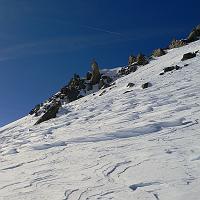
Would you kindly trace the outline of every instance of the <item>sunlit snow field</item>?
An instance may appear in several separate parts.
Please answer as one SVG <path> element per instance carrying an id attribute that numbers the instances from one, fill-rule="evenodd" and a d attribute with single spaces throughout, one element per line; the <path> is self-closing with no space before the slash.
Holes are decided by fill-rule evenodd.
<path id="1" fill-rule="evenodd" d="M 184 53 L 193 52 L 200 49 L 200 40 L 180 48 L 171 50 L 165 55 L 152 61 L 147 65 L 141 67 L 135 72 L 116 80 L 116 85 L 106 89 L 105 93 L 101 97 L 102 90 L 66 105 L 60 111 L 57 118 L 50 120 L 39 125 L 32 126 L 38 120 L 30 115 L 0 129 L 0 200 L 83 200 L 106 199 L 129 200 L 133 199 L 150 200 L 198 200 L 200 196 L 200 127 L 199 123 L 200 113 L 200 53 L 196 57 L 182 62 L 181 59 Z M 182 69 L 160 75 L 164 67 L 168 67 L 173 65 L 179 65 Z M 151 82 L 153 86 L 142 90 L 141 85 L 146 82 Z M 129 82 L 135 83 L 135 87 L 130 88 L 126 87 Z"/>

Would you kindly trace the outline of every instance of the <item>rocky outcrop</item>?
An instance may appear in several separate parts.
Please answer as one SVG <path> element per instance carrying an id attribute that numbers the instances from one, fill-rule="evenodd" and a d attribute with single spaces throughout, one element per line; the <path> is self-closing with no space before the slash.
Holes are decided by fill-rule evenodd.
<path id="1" fill-rule="evenodd" d="M 144 56 L 146 55 L 140 54 L 137 56 L 137 64 L 140 65 L 145 65 L 149 63 L 148 59 Z"/>
<path id="2" fill-rule="evenodd" d="M 41 116 L 37 122 L 36 124 L 38 124 L 48 120 L 52 118 L 55 118 L 57 113 L 59 109 L 63 103 L 68 103 L 76 100 L 90 93 L 93 89 L 93 85 L 99 84 L 98 85 L 100 90 L 101 89 L 106 88 L 110 86 L 113 80 L 109 75 L 100 74 L 99 67 L 95 60 L 92 64 L 92 72 L 93 73 L 89 72 L 86 74 L 86 78 L 80 78 L 80 76 L 76 74 L 71 79 L 67 85 L 61 88 L 61 90 L 51 97 L 46 101 L 44 103 L 36 105 L 30 112 L 29 114 L 32 115 L 37 116 Z"/>
<path id="3" fill-rule="evenodd" d="M 130 82 L 130 83 L 127 84 L 127 87 L 131 88 L 129 87 L 134 87 L 135 85 L 135 84 Z"/>
<path id="4" fill-rule="evenodd" d="M 96 61 L 94 59 L 91 66 L 92 70 L 92 74 L 91 81 L 92 85 L 94 85 L 98 83 L 99 83 L 101 77 L 98 65 Z"/>
<path id="5" fill-rule="evenodd" d="M 38 112 L 41 106 L 41 104 L 37 104 L 29 113 L 30 115 L 34 115 L 33 114 Z"/>
<path id="6" fill-rule="evenodd" d="M 152 56 L 157 57 L 158 57 L 162 56 L 166 54 L 164 50 L 160 48 L 155 50 L 154 50 L 152 54 Z"/>
<path id="7" fill-rule="evenodd" d="M 175 70 L 179 70 L 181 67 L 177 65 L 175 66 L 173 66 L 164 68 L 164 71 L 165 73 L 168 72 Z"/>
<path id="8" fill-rule="evenodd" d="M 164 71 L 159 74 L 162 75 L 163 75 L 167 72 L 171 72 L 172 71 L 181 69 L 181 67 L 177 65 L 175 66 L 166 67 L 162 70 Z"/>
<path id="9" fill-rule="evenodd" d="M 36 125 L 48 120 L 56 117 L 57 112 L 58 113 L 60 106 L 61 108 L 61 104 L 60 102 L 56 102 L 52 104 L 50 108 L 46 111 L 47 112 L 40 117 L 40 119 L 34 124 Z"/>
<path id="10" fill-rule="evenodd" d="M 133 55 L 130 55 L 128 61 L 128 65 L 132 65 L 133 63 L 137 62 L 137 58 Z"/>
<path id="11" fill-rule="evenodd" d="M 149 82 L 142 84 L 142 89 L 145 89 L 152 86 L 153 85 Z"/>
<path id="12" fill-rule="evenodd" d="M 92 73 L 91 72 L 87 72 L 86 76 L 86 80 L 91 80 L 92 76 Z"/>
<path id="13" fill-rule="evenodd" d="M 189 53 L 184 54 L 182 59 L 180 60 L 182 61 L 190 59 L 196 57 L 196 53 L 189 52 Z"/>
<path id="14" fill-rule="evenodd" d="M 173 39 L 169 46 L 169 49 L 178 48 L 186 45 L 188 43 L 184 40 L 178 40 L 174 39 L 174 41 Z"/>
<path id="15" fill-rule="evenodd" d="M 195 27 L 189 35 L 187 39 L 188 42 L 193 42 L 199 39 L 200 35 L 200 23 L 196 28 Z"/>
<path id="16" fill-rule="evenodd" d="M 99 82 L 99 89 L 104 89 L 110 86 L 110 83 L 114 80 L 110 77 L 105 75 L 101 75 L 101 78 Z"/>
<path id="17" fill-rule="evenodd" d="M 85 78 L 81 78 L 79 75 L 75 74 L 74 75 L 67 85 L 63 87 L 60 91 L 43 103 L 37 105 L 30 111 L 30 115 L 40 116 L 40 118 L 36 124 L 37 124 L 50 119 L 56 117 L 56 114 L 63 103 L 68 103 L 76 100 L 90 93 L 94 90 L 100 89 L 104 89 L 108 87 L 113 88 L 112 85 L 113 79 L 109 75 L 101 74 L 97 63 L 94 59 L 91 66 L 92 72 L 87 73 Z M 149 63 L 149 59 L 143 54 L 140 54 L 136 57 L 130 54 L 128 61 L 128 65 L 120 69 L 117 73 L 116 77 L 127 75 L 134 72 L 141 66 L 145 65 Z M 185 45 L 190 42 L 197 40 L 200 36 L 200 25 L 198 25 L 190 34 L 186 40 L 173 40 L 169 46 L 170 49 L 175 48 L 181 47 Z M 167 53 L 168 52 L 160 48 L 153 51 L 152 56 L 159 57 Z M 162 75 L 171 71 L 180 69 L 182 67 L 176 66 L 171 66 L 163 69 L 163 71 L 159 74 Z M 182 61 L 196 57 L 197 52 L 191 53 L 191 52 L 183 55 Z M 148 82 L 142 85 L 143 89 L 150 87 L 152 84 Z M 130 83 L 126 86 L 130 88 L 134 86 L 134 83 Z M 103 91 L 100 96 L 104 94 L 104 91 Z"/>
<path id="18" fill-rule="evenodd" d="M 133 64 L 135 65 L 126 66 L 128 67 L 123 67 L 118 71 L 118 75 L 120 76 L 127 75 L 131 73 L 136 71 L 138 67 L 137 68 L 137 64 Z"/>

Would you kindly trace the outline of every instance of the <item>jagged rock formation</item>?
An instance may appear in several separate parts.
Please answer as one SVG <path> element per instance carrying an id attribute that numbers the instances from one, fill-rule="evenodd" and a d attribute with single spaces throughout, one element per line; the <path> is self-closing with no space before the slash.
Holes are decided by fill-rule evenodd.
<path id="1" fill-rule="evenodd" d="M 198 40 L 200 36 L 200 24 L 196 27 L 195 27 L 189 35 L 187 39 L 189 41 L 187 42 L 192 42 Z"/>
<path id="2" fill-rule="evenodd" d="M 161 48 L 157 48 L 159 49 L 154 50 L 152 54 L 154 57 L 158 57 L 162 56 L 166 54 L 165 51 Z"/>
<path id="3" fill-rule="evenodd" d="M 55 104 L 54 102 L 43 116 L 42 114 L 42 117 L 35 123 L 36 125 L 48 120 L 56 117 L 57 112 L 58 113 L 60 106 L 61 108 L 61 103 L 59 102 L 55 102 Z"/>
<path id="4" fill-rule="evenodd" d="M 133 63 L 137 62 L 137 58 L 133 55 L 130 55 L 128 61 L 128 65 L 132 65 Z"/>
<path id="5" fill-rule="evenodd" d="M 99 83 L 101 77 L 98 65 L 96 61 L 94 59 L 91 66 L 92 70 L 91 84 L 94 85 Z"/>
<path id="6" fill-rule="evenodd" d="M 178 48 L 186 45 L 188 43 L 184 40 L 178 40 L 174 39 L 174 41 L 173 39 L 169 46 L 169 49 Z"/>
<path id="7" fill-rule="evenodd" d="M 80 76 L 74 73 L 74 76 L 69 82 L 66 86 L 64 86 L 61 90 L 46 101 L 42 103 L 37 105 L 30 111 L 29 115 L 33 115 L 40 117 L 36 125 L 42 122 L 50 119 L 56 117 L 56 114 L 63 103 L 68 103 L 74 101 L 91 93 L 94 88 L 103 89 L 111 86 L 114 79 L 108 75 L 102 74 L 100 72 L 98 64 L 94 59 L 91 66 L 92 72 L 87 73 L 85 78 L 80 78 Z M 136 71 L 138 67 L 143 66 L 149 63 L 149 58 L 142 54 L 140 54 L 136 57 L 131 54 L 128 59 L 128 65 L 123 67 L 117 72 L 116 76 L 118 77 L 127 75 Z M 200 25 L 198 25 L 190 34 L 186 40 L 173 40 L 169 46 L 169 49 L 181 47 L 185 45 L 189 42 L 195 41 L 195 40 L 199 39 L 200 35 Z M 159 57 L 168 53 L 164 49 L 160 48 L 153 51 L 152 55 L 155 57 Z M 159 74 L 162 75 L 167 72 L 180 69 L 180 66 L 171 66 L 169 67 L 165 67 L 163 71 Z M 182 61 L 195 57 L 197 52 L 192 53 L 188 53 L 183 55 Z M 142 85 L 143 90 L 144 89 L 151 86 L 151 83 L 146 83 Z M 135 84 L 131 83 L 126 86 L 129 87 L 133 87 Z M 96 86 L 93 85 L 98 85 Z"/>
<path id="8" fill-rule="evenodd" d="M 137 64 L 140 65 L 145 65 L 149 63 L 148 59 L 145 57 L 146 56 L 140 53 L 137 57 Z"/>
<path id="9" fill-rule="evenodd" d="M 123 67 L 118 71 L 118 75 L 120 76 L 127 75 L 131 73 L 136 71 L 138 67 L 137 64 L 133 64 L 135 65 L 131 65 L 129 66 Z"/>
<path id="10" fill-rule="evenodd" d="M 80 78 L 80 76 L 76 74 L 75 73 L 73 77 L 66 86 L 62 87 L 60 91 L 54 95 L 45 102 L 37 105 L 31 110 L 29 114 L 31 115 L 40 116 L 40 117 L 36 124 L 39 124 L 50 119 L 55 118 L 58 111 L 64 102 L 67 103 L 71 102 L 83 97 L 84 96 L 88 93 L 93 90 L 93 85 L 94 85 L 98 84 L 98 88 L 101 89 L 109 87 L 113 80 L 110 76 L 106 75 L 100 73 L 98 65 L 96 61 L 93 61 L 92 66 L 92 72 L 88 72 L 86 75 L 86 78 Z"/>
<path id="11" fill-rule="evenodd" d="M 103 89 L 109 87 L 111 82 L 114 80 L 110 77 L 105 75 L 102 75 L 100 80 L 99 83 L 99 89 Z"/>

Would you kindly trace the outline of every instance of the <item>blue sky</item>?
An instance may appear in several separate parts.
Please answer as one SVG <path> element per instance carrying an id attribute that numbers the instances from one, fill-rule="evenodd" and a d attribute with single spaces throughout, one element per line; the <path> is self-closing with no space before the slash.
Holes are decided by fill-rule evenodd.
<path id="1" fill-rule="evenodd" d="M 76 72 L 82 76 L 90 69 L 90 61 L 95 58 L 101 67 L 105 68 L 123 65 L 127 63 L 127 59 L 130 54 L 135 54 L 142 52 L 149 55 L 153 49 L 159 47 L 165 47 L 173 37 L 178 38 L 185 37 L 194 26 L 200 23 L 199 10 L 200 2 L 196 0 L 188 2 L 176 0 L 161 1 L 107 0 L 61 0 L 57 1 L 53 0 L 1 0 L 0 3 L 0 127 L 27 114 L 34 105 L 43 101 L 59 90 L 62 86 L 66 84 L 71 76 Z"/>

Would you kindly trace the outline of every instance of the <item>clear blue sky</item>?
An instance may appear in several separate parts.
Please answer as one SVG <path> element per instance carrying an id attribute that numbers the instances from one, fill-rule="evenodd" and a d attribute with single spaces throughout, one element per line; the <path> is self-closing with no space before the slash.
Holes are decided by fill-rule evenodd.
<path id="1" fill-rule="evenodd" d="M 90 62 L 92 58 L 96 58 L 101 67 L 112 67 L 126 64 L 128 56 L 133 53 L 143 52 L 148 55 L 154 48 L 161 47 L 165 47 L 173 37 L 179 38 L 185 37 L 190 30 L 200 22 L 199 12 L 200 4 L 199 0 L 188 1 L 178 0 L 155 1 L 115 0 L 49 0 L 1 0 L 0 3 L 0 127 L 27 114 L 34 105 L 41 102 L 59 90 L 69 79 L 74 73 L 78 73 L 83 76 L 90 68 Z"/>

